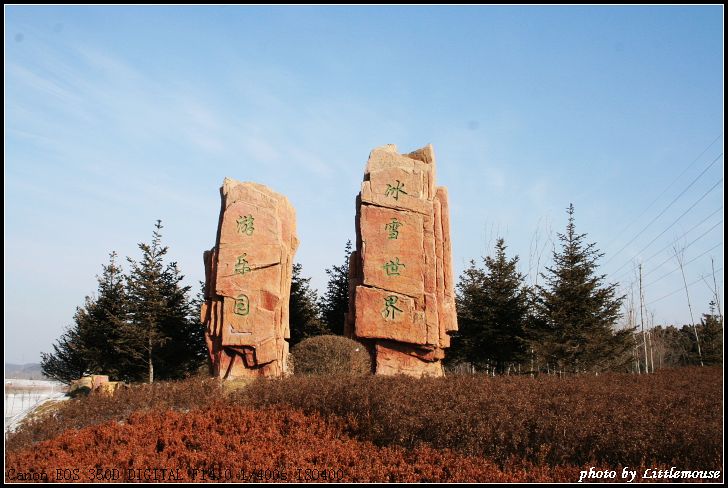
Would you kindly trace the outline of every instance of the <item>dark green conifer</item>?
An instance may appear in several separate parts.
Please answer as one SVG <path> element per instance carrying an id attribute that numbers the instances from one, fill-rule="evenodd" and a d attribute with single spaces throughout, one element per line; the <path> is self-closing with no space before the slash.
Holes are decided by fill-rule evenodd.
<path id="1" fill-rule="evenodd" d="M 352 245 L 350 240 L 348 240 L 345 247 L 345 256 L 343 265 L 338 266 L 334 265 L 326 270 L 329 280 L 327 285 L 327 289 L 323 297 L 321 308 L 323 321 L 328 329 L 334 334 L 343 336 L 344 328 L 345 315 L 348 311 L 349 285 L 349 257 L 351 253 Z"/>
<path id="2" fill-rule="evenodd" d="M 290 338 L 289 342 L 291 347 L 307 338 L 331 333 L 326 327 L 321 319 L 318 307 L 318 298 L 316 290 L 312 289 L 310 285 L 310 277 L 304 278 L 302 275 L 302 265 L 296 262 L 293 266 L 289 310 Z"/>
<path id="3" fill-rule="evenodd" d="M 577 234 L 574 221 L 574 206 L 570 205 L 567 212 L 569 217 L 565 234 L 557 234 L 562 247 L 553 253 L 553 267 L 547 267 L 544 275 L 546 286 L 538 286 L 536 304 L 540 327 L 533 328 L 532 346 L 551 367 L 561 371 L 577 372 L 606 370 L 620 367 L 629 361 L 629 353 L 632 347 L 632 330 L 625 329 L 615 333 L 614 326 L 621 315 L 620 308 L 625 296 L 617 296 L 617 284 L 604 284 L 605 275 L 597 275 L 598 260 L 602 255 L 596 248 L 594 243 L 585 244 L 586 234 Z"/>

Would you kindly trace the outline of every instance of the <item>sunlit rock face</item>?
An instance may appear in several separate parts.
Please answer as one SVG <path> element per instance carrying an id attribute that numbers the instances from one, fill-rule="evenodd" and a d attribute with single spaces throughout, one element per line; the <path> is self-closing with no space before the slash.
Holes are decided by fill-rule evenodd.
<path id="1" fill-rule="evenodd" d="M 395 145 L 386 145 L 373 150 L 369 156 L 360 193 L 356 203 L 356 249 L 350 256 L 350 273 L 349 312 L 346 317 L 346 334 L 368 344 L 375 360 L 375 373 L 380 374 L 406 374 L 414 376 L 441 376 L 444 351 L 450 344 L 449 333 L 457 331 L 457 323 L 451 259 L 448 196 L 445 187 L 435 187 L 435 160 L 432 145 L 408 154 L 399 154 Z"/>
<path id="2" fill-rule="evenodd" d="M 289 304 L 293 258 L 297 246 L 295 211 L 288 199 L 263 185 L 226 178 L 220 191 L 222 201 L 215 248 L 204 253 L 206 275 L 205 301 L 201 309 L 201 319 L 206 329 L 206 339 L 214 375 L 228 379 L 252 376 L 279 377 L 288 371 Z"/>

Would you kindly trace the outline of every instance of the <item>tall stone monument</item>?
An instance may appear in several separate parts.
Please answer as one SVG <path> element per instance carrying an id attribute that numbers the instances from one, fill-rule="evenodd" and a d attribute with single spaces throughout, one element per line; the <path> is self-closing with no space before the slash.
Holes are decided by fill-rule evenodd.
<path id="1" fill-rule="evenodd" d="M 290 335 L 288 316 L 293 257 L 298 245 L 296 234 L 295 211 L 287 198 L 262 185 L 225 178 L 220 191 L 222 201 L 215 248 L 204 253 L 206 277 L 205 300 L 201 309 L 201 319 L 206 328 L 205 335 L 214 375 L 224 378 L 258 376 L 277 377 L 287 373 L 288 339 Z"/>
<path id="2" fill-rule="evenodd" d="M 346 317 L 346 334 L 368 345 L 373 355 L 377 374 L 406 374 L 416 376 L 439 376 L 443 374 L 441 361 L 444 357 L 444 349 L 450 346 L 449 333 L 457 330 L 451 254 L 448 196 L 445 187 L 435 187 L 435 158 L 431 145 L 405 155 L 399 154 L 395 145 L 387 145 L 374 149 L 370 154 L 356 206 L 356 249 L 350 257 L 349 312 Z"/>

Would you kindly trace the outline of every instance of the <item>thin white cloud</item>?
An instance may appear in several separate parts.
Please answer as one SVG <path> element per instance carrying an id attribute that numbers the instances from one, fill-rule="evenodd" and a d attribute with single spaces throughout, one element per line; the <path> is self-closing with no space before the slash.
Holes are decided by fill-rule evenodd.
<path id="1" fill-rule="evenodd" d="M 74 45 L 73 50 L 85 60 L 86 64 L 98 74 L 104 75 L 111 79 L 118 80 L 144 82 L 145 78 L 142 73 L 120 58 L 106 51 L 92 46 L 84 45 Z"/>
<path id="2" fill-rule="evenodd" d="M 255 160 L 262 162 L 271 162 L 279 160 L 281 157 L 281 153 L 274 145 L 258 135 L 253 135 L 254 133 L 241 129 L 238 138 L 243 150 L 247 155 Z"/>
<path id="3" fill-rule="evenodd" d="M 76 94 L 64 88 L 49 76 L 44 76 L 18 64 L 13 63 L 8 66 L 7 74 L 10 78 L 10 86 L 18 86 L 36 92 L 36 96 L 41 95 L 48 95 L 65 103 L 79 103 L 81 100 Z"/>
<path id="4" fill-rule="evenodd" d="M 295 164 L 315 175 L 323 177 L 328 179 L 334 176 L 331 166 L 323 161 L 322 157 L 313 152 L 303 148 L 293 147 L 288 150 L 288 155 L 291 161 L 295 162 Z"/>

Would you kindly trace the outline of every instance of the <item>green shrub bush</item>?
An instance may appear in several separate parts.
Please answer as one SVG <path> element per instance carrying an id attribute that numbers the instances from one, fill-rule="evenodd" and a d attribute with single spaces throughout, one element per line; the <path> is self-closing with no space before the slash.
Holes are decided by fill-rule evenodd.
<path id="1" fill-rule="evenodd" d="M 292 351 L 292 362 L 295 375 L 350 375 L 359 376 L 371 373 L 371 358 L 366 348 L 360 343 L 344 337 L 333 335 L 323 335 L 309 338 L 296 345 Z"/>

